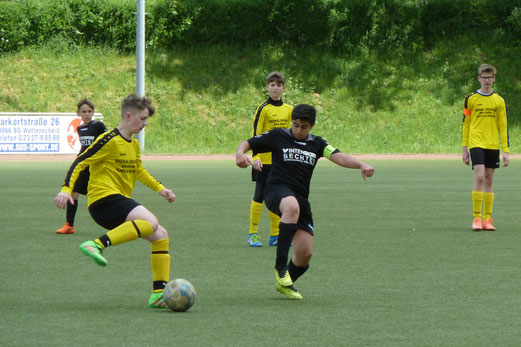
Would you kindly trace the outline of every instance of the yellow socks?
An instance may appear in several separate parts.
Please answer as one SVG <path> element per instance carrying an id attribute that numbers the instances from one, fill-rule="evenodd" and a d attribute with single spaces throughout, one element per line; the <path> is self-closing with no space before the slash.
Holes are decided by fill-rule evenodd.
<path id="1" fill-rule="evenodd" d="M 269 210 L 270 226 L 271 226 L 270 231 L 270 236 L 277 236 L 279 235 L 279 231 L 280 217 L 274 213 L 270 211 Z"/>
<path id="2" fill-rule="evenodd" d="M 94 241 L 100 245 L 104 248 L 108 246 L 121 244 L 127 242 L 135 240 L 139 237 L 145 237 L 150 236 L 153 232 L 152 227 L 148 221 L 142 220 L 135 220 L 126 222 L 115 228 L 107 232 L 107 233 Z"/>
<path id="3" fill-rule="evenodd" d="M 483 194 L 483 221 L 488 220 L 491 216 L 493 208 L 494 200 L 494 193 L 492 192 L 486 192 L 484 193 Z"/>
<path id="4" fill-rule="evenodd" d="M 249 234 L 253 234 L 258 232 L 258 225 L 260 220 L 263 207 L 262 203 L 259 203 L 252 200 L 250 208 L 250 227 Z"/>
<path id="5" fill-rule="evenodd" d="M 162 292 L 169 280 L 170 268 L 169 241 L 168 237 L 167 239 L 164 239 L 152 242 L 151 251 L 152 251 L 151 258 L 151 262 L 153 278 L 153 292 Z"/>
<path id="6" fill-rule="evenodd" d="M 473 218 L 476 218 L 481 217 L 482 204 L 484 195 L 485 194 L 481 191 L 474 191 L 473 189 L 472 194 L 472 200 L 473 214 Z"/>

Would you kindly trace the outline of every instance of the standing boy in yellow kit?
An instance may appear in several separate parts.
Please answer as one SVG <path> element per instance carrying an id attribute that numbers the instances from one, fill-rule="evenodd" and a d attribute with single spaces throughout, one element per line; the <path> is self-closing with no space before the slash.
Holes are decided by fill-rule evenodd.
<path id="1" fill-rule="evenodd" d="M 253 131 L 252 138 L 275 128 L 289 128 L 291 123 L 291 114 L 293 107 L 287 104 L 282 101 L 282 94 L 285 88 L 285 77 L 281 72 L 273 71 L 267 77 L 266 88 L 269 94 L 269 99 L 259 106 L 256 111 L 253 123 Z M 252 247 L 262 247 L 258 234 L 258 226 L 263 209 L 264 191 L 266 183 L 271 167 L 271 152 L 267 153 L 253 153 L 252 176 L 252 181 L 256 182 L 254 196 L 251 202 L 250 209 L 250 226 L 248 238 L 248 244 Z M 270 231 L 269 246 L 276 246 L 278 239 L 280 218 L 269 210 L 270 222 Z"/>
<path id="2" fill-rule="evenodd" d="M 492 87 L 495 80 L 496 68 L 489 64 L 482 64 L 478 70 L 478 80 L 481 85 L 480 89 L 468 95 L 465 100 L 462 133 L 462 161 L 469 166 L 469 150 L 475 177 L 472 195 L 473 217 L 472 229 L 476 231 L 483 230 L 495 231 L 491 216 L 494 202 L 493 183 L 493 176 L 495 169 L 500 167 L 500 147 L 499 136 L 501 140 L 501 144 L 503 155 L 503 166 L 509 166 L 509 143 L 507 123 L 507 108 L 504 99 L 493 91 Z"/>

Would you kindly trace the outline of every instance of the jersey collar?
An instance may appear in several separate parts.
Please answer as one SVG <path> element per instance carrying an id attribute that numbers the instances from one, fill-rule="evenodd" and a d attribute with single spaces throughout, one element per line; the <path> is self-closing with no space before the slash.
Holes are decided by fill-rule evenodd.
<path id="1" fill-rule="evenodd" d="M 273 105 L 276 106 L 282 106 L 283 102 L 282 99 L 281 99 L 277 101 L 273 100 L 270 96 L 267 101 L 268 103 Z"/>

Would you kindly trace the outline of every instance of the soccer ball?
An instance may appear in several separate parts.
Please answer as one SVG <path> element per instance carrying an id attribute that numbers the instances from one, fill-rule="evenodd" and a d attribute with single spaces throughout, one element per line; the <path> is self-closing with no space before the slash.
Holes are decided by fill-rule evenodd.
<path id="1" fill-rule="evenodd" d="M 181 312 L 186 311 L 194 304 L 196 295 L 196 291 L 193 285 L 188 281 L 184 279 L 175 279 L 175 280 L 168 282 L 164 290 L 163 298 L 167 306 L 172 310 L 177 312 Z"/>

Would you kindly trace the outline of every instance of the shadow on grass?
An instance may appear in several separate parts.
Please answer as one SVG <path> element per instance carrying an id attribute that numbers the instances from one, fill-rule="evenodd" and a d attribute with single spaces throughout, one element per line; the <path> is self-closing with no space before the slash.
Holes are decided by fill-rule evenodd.
<path id="1" fill-rule="evenodd" d="M 428 51 L 387 52 L 383 54 L 352 52 L 347 57 L 314 49 L 284 47 L 208 46 L 177 46 L 174 50 L 166 52 L 149 52 L 147 58 L 147 77 L 154 79 L 179 81 L 183 97 L 188 91 L 203 95 L 209 93 L 218 97 L 234 93 L 247 86 L 259 88 L 265 84 L 265 75 L 274 70 L 282 71 L 287 77 L 289 87 L 293 91 L 320 94 L 329 90 L 346 89 L 348 97 L 354 99 L 359 109 L 395 111 L 396 101 L 410 97 L 411 93 L 424 92 L 448 105 L 462 104 L 466 95 L 479 87 L 476 77 L 477 67 L 486 61 L 498 67 L 498 79 L 495 90 L 506 99 L 509 109 L 509 121 L 511 125 L 521 124 L 521 100 L 518 96 L 521 92 L 521 67 L 514 63 L 521 52 L 521 48 L 508 46 L 500 42 L 468 42 L 463 38 L 437 43 Z M 420 78 L 428 83 L 428 90 L 414 89 Z"/>

